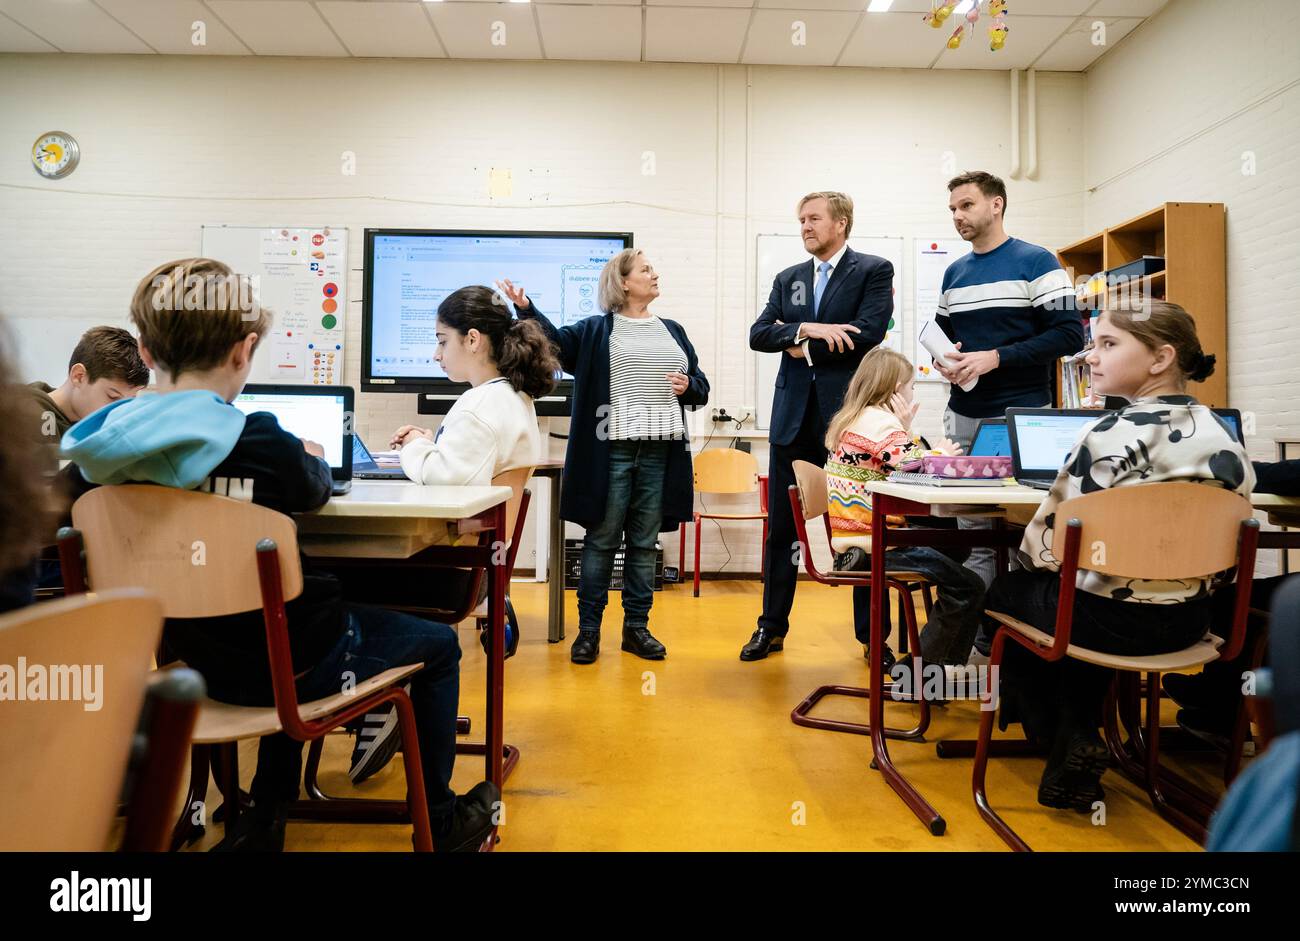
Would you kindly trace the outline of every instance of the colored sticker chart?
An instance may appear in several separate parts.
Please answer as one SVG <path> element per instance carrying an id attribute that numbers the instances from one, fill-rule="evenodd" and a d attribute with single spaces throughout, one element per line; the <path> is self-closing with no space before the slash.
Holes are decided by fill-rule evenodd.
<path id="1" fill-rule="evenodd" d="M 941 297 L 944 272 L 952 262 L 970 252 L 970 244 L 959 238 L 914 239 L 914 321 L 912 362 L 916 368 L 916 381 L 944 382 L 943 377 L 934 369 L 932 357 L 918 341 L 924 324 L 934 320 Z"/>
<path id="2" fill-rule="evenodd" d="M 806 261 L 811 267 L 811 256 L 807 253 L 800 235 L 760 234 L 756 238 L 756 318 L 766 305 L 776 275 L 788 267 Z M 903 348 L 903 307 L 900 293 L 905 249 L 903 237 L 850 237 L 848 246 L 856 252 L 879 256 L 891 262 L 894 272 L 892 289 L 894 302 L 893 313 L 882 345 L 900 352 Z M 755 352 L 755 421 L 757 430 L 768 430 L 776 377 L 779 369 L 781 354 Z"/>
<path id="3" fill-rule="evenodd" d="M 254 382 L 335 385 L 343 382 L 344 344 L 347 297 L 348 232 L 345 226 L 316 226 L 252 227 L 225 225 L 202 226 L 202 254 L 229 264 L 236 272 L 252 277 L 259 302 L 273 313 L 271 333 L 259 345 L 249 380 Z"/>

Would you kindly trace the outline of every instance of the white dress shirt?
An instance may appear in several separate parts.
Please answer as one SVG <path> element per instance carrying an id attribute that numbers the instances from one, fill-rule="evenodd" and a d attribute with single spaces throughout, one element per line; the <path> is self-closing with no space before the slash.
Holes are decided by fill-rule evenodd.
<path id="1" fill-rule="evenodd" d="M 847 241 L 828 261 L 831 267 L 827 270 L 827 289 L 829 286 L 829 282 L 848 248 Z M 803 327 L 802 322 L 796 334 L 795 343 L 801 345 L 807 365 L 812 365 L 809 353 L 808 338 L 803 337 Z M 815 297 L 815 286 L 820 273 L 819 269 L 822 262 L 814 256 L 812 262 L 813 274 L 812 289 Z"/>

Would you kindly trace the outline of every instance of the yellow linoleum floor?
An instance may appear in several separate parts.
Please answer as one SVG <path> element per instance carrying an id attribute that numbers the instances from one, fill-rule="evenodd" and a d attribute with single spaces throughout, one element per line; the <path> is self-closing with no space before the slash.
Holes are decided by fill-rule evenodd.
<path id="1" fill-rule="evenodd" d="M 546 642 L 546 585 L 516 581 L 510 592 L 524 629 L 519 653 L 506 664 L 506 740 L 520 747 L 523 758 L 504 788 L 505 821 L 497 851 L 606 850 L 1002 850 L 1005 846 L 979 818 L 970 796 L 970 759 L 937 759 L 933 742 L 942 737 L 972 738 L 979 718 L 976 702 L 937 708 L 926 743 L 890 742 L 892 757 L 948 822 L 946 836 L 932 837 L 869 764 L 868 738 L 794 726 L 789 711 L 814 687 L 825 684 L 865 685 L 867 669 L 852 633 L 849 592 L 801 581 L 785 650 L 757 663 L 741 663 L 737 652 L 754 627 L 762 594 L 758 581 L 706 581 L 698 600 L 686 584 L 657 593 L 650 628 L 669 650 L 665 661 L 647 662 L 619 650 L 621 619 L 618 594 L 612 592 L 600 658 L 594 666 L 573 666 L 567 655 L 577 624 L 575 594 L 566 591 L 568 637 L 559 645 Z M 1113 769 L 1105 775 L 1105 824 L 1095 826 L 1089 816 L 1041 808 L 1034 799 L 1042 762 L 1031 759 L 994 759 L 989 774 L 990 801 L 1035 849 L 1107 852 L 1130 850 L 1197 850 L 1196 845 L 1154 813 L 1145 794 Z M 286 849 L 410 851 L 410 827 L 290 822 Z M 345 777 L 352 738 L 336 734 L 328 739 L 321 778 L 323 789 L 339 796 L 400 797 L 404 790 L 400 759 L 358 789 Z M 462 629 L 461 713 L 473 717 L 473 739 L 482 733 L 484 655 L 471 625 Z M 483 777 L 481 757 L 459 757 L 453 787 L 461 794 Z M 866 721 L 866 700 L 825 702 L 817 714 Z M 255 742 L 241 747 L 241 772 L 246 788 L 255 762 Z M 891 725 L 912 724 L 914 706 L 890 703 Z M 1216 769 L 1208 760 L 1186 770 L 1209 787 Z M 204 849 L 221 837 L 219 824 L 192 848 Z M 216 807 L 221 797 L 212 787 L 208 807 Z"/>

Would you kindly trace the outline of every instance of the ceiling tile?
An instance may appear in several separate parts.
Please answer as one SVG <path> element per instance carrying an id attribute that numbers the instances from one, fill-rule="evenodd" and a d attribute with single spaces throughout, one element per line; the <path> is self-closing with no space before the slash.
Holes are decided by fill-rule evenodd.
<path id="1" fill-rule="evenodd" d="M 125 27 L 88 0 L 0 0 L 0 11 L 60 50 L 72 53 L 151 53 L 151 49 Z"/>
<path id="2" fill-rule="evenodd" d="M 753 0 L 646 0 L 646 6 L 693 7 L 734 8 L 749 8 L 753 6 Z"/>
<path id="3" fill-rule="evenodd" d="M 531 4 L 444 2 L 429 5 L 435 24 L 449 55 L 455 58 L 540 59 L 542 55 Z"/>
<path id="4" fill-rule="evenodd" d="M 868 0 L 758 0 L 756 6 L 760 9 L 839 11 L 859 13 L 865 10 Z"/>
<path id="5" fill-rule="evenodd" d="M 859 17 L 859 13 L 791 10 L 760 10 L 755 12 L 750 24 L 742 61 L 747 64 L 768 64 L 822 66 L 834 63 Z M 802 39 L 802 45 L 794 44 L 796 39 Z M 802 29 L 796 30 L 796 23 L 802 24 Z"/>
<path id="6" fill-rule="evenodd" d="M 640 7 L 593 7 L 548 5 L 538 5 L 537 12 L 542 32 L 542 39 L 548 59 L 624 61 L 639 61 L 641 56 L 642 14 Z"/>
<path id="7" fill-rule="evenodd" d="M 303 0 L 207 0 L 208 5 L 256 55 L 311 56 L 347 56 L 347 52 L 321 17 L 311 5 Z"/>
<path id="8" fill-rule="evenodd" d="M 422 4 L 403 2 L 340 2 L 336 0 L 318 0 L 316 7 L 355 57 L 446 57 L 443 49 Z"/>
<path id="9" fill-rule="evenodd" d="M 1086 11 L 1094 0 L 1009 0 L 1007 13 L 1008 21 L 1018 16 L 1076 16 Z M 931 8 L 931 0 L 895 0 L 889 12 L 908 12 L 920 14 L 928 13 Z M 987 20 L 987 0 L 980 0 L 981 10 L 981 22 Z M 955 21 L 951 16 L 944 26 L 950 34 L 955 27 Z"/>
<path id="10" fill-rule="evenodd" d="M 734 63 L 739 57 L 751 10 L 729 10 L 650 7 L 646 11 L 646 60 L 654 61 Z"/>
<path id="11" fill-rule="evenodd" d="M 972 34 L 968 30 L 958 50 L 946 49 L 946 42 L 954 30 L 948 28 L 951 21 L 939 30 L 921 27 L 932 36 L 933 49 L 941 53 L 934 67 L 946 69 L 982 69 L 1003 70 L 1028 67 L 1076 21 L 1071 17 L 1024 16 L 1018 18 L 1008 15 L 1009 28 L 1004 48 L 996 52 L 990 51 L 988 29 L 991 21 L 983 16 Z"/>
<path id="12" fill-rule="evenodd" d="M 34 34 L 28 29 L 20 25 L 6 16 L 0 15 L 0 52 L 13 53 L 41 53 L 58 52 L 57 48 Z"/>
<path id="13" fill-rule="evenodd" d="M 1090 14 L 1076 20 L 1073 26 L 1040 56 L 1034 64 L 1035 69 L 1062 71 L 1079 71 L 1085 69 L 1144 21 L 1140 18 L 1125 18 L 1103 17 Z M 1094 26 L 1095 22 L 1104 22 L 1106 26 L 1105 45 L 1093 45 Z"/>
<path id="14" fill-rule="evenodd" d="M 168 54 L 242 55 L 250 52 L 222 22 L 197 0 L 98 0 L 99 6 L 124 24 L 160 53 Z M 195 45 L 194 22 L 204 23 L 203 44 Z"/>
<path id="15" fill-rule="evenodd" d="M 1086 11 L 1089 16 L 1114 16 L 1146 18 L 1162 9 L 1167 4 L 1167 0 L 1097 0 L 1096 5 Z"/>
<path id="16" fill-rule="evenodd" d="M 913 12 L 895 12 L 891 12 L 865 15 L 844 51 L 838 64 L 846 66 L 898 68 L 927 68 L 937 55 L 936 44 L 942 44 L 942 34 L 926 27 Z"/>

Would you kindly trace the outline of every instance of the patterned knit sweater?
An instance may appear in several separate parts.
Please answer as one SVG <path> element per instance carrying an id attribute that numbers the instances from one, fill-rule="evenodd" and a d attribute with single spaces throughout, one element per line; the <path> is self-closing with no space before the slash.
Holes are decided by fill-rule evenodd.
<path id="1" fill-rule="evenodd" d="M 866 409 L 842 434 L 839 442 L 825 464 L 828 489 L 828 509 L 832 532 L 832 547 L 838 554 L 856 545 L 870 552 L 871 540 L 871 500 L 864 483 L 882 480 L 901 465 L 939 452 L 925 449 L 919 439 L 909 434 L 895 414 L 884 407 L 874 406 Z"/>
<path id="2" fill-rule="evenodd" d="M 1226 488 L 1249 498 L 1255 483 L 1254 468 L 1232 431 L 1208 408 L 1187 395 L 1168 395 L 1139 399 L 1085 427 L 1045 499 L 1026 529 L 1020 548 L 1021 564 L 1043 570 L 1060 571 L 1051 549 L 1058 505 L 1068 499 L 1109 488 L 1159 482 L 1184 481 Z M 1129 579 L 1080 570 L 1075 587 L 1108 598 L 1137 603 L 1172 604 L 1204 597 L 1219 585 L 1220 576 L 1172 581 Z"/>

